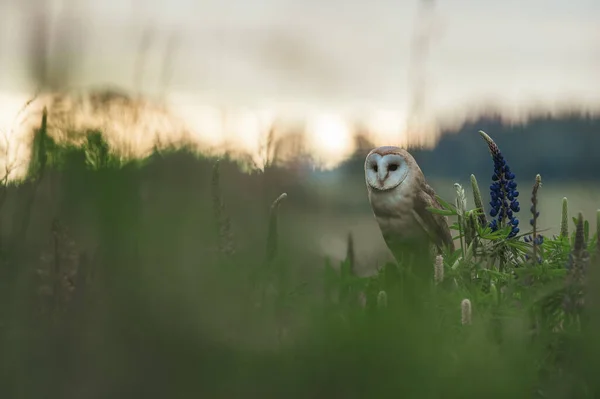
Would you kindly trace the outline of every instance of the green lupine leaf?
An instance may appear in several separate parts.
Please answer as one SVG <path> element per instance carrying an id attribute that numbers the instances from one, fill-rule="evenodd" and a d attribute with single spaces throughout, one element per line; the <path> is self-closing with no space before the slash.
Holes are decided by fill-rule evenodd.
<path id="1" fill-rule="evenodd" d="M 456 207 L 455 205 L 452 205 L 440 197 L 441 196 L 436 195 L 435 197 L 442 206 L 444 208 L 447 210 L 452 210 L 454 213 L 455 216 L 457 214 Z"/>
<path id="2" fill-rule="evenodd" d="M 519 250 L 523 252 L 528 252 L 532 245 L 528 243 L 522 241 L 514 240 L 507 240 L 507 245 L 511 247 Z"/>
<path id="3" fill-rule="evenodd" d="M 445 216 L 451 216 L 456 215 L 456 212 L 450 211 L 452 210 L 433 208 L 435 207 L 427 207 L 426 210 L 432 213 L 433 213 Z"/>

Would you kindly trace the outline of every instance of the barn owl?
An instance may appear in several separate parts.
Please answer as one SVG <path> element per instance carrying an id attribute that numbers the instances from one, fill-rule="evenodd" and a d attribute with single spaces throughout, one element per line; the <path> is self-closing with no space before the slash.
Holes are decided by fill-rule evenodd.
<path id="1" fill-rule="evenodd" d="M 445 246 L 454 251 L 454 243 L 445 216 L 429 212 L 426 207 L 442 208 L 435 196 L 435 191 L 427 184 L 423 173 L 413 157 L 406 150 L 391 146 L 383 146 L 372 150 L 366 157 L 364 168 L 369 201 L 375 217 L 387 246 L 399 261 L 406 252 L 427 251 L 434 244 L 439 251 Z"/>

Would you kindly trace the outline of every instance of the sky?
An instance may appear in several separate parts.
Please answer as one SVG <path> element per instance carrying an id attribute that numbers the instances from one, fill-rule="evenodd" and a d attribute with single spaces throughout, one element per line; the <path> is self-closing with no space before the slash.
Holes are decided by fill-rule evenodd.
<path id="1" fill-rule="evenodd" d="M 73 63 L 67 84 L 77 88 L 110 85 L 142 93 L 150 97 L 165 98 L 185 115 L 195 115 L 199 106 L 269 109 L 272 114 L 317 113 L 315 124 L 333 131 L 334 137 L 341 128 L 337 121 L 359 115 L 390 136 L 419 132 L 421 124 L 434 132 L 443 124 L 459 123 L 488 106 L 499 107 L 507 117 L 519 118 L 533 109 L 555 111 L 568 107 L 596 111 L 600 108 L 600 4 L 597 0 L 513 0 L 501 1 L 477 0 L 375 1 L 207 0 L 199 1 L 85 0 L 0 0 L 0 103 L 21 102 L 35 90 L 27 65 L 26 42 L 36 24 L 35 13 L 48 13 L 51 23 L 48 35 L 54 60 L 68 54 Z M 70 52 L 55 44 L 62 33 L 69 37 Z M 11 117 L 5 110 L 4 121 Z"/>

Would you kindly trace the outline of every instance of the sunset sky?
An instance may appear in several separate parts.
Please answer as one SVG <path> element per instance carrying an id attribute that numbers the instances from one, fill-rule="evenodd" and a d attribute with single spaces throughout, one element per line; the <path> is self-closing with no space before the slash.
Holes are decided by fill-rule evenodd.
<path id="1" fill-rule="evenodd" d="M 195 115 L 198 104 L 214 107 L 245 107 L 268 110 L 272 114 L 317 113 L 315 125 L 326 126 L 340 137 L 340 123 L 334 122 L 356 116 L 367 118 L 371 126 L 396 138 L 420 123 L 438 126 L 441 121 L 458 123 L 487 105 L 501 107 L 507 116 L 519 117 L 533 108 L 555 110 L 567 107 L 597 111 L 600 107 L 600 3 L 596 0 L 509 0 L 505 1 L 471 0 L 434 1 L 428 8 L 415 1 L 267 0 L 219 0 L 125 1 L 121 0 L 87 1 L 0 0 L 0 103 L 21 102 L 34 91 L 26 65 L 26 42 L 34 21 L 32 9 L 42 13 L 46 4 L 52 4 L 51 47 L 59 34 L 68 35 L 74 68 L 67 83 L 77 88 L 110 84 L 130 90 L 141 88 L 145 95 L 156 97 L 166 93 L 169 103 L 186 115 Z M 142 69 L 135 67 L 145 34 L 148 45 Z M 0 121 L 10 120 L 15 106 L 4 106 Z M 427 51 L 419 53 L 416 44 L 419 37 L 430 43 Z M 52 48 L 59 59 L 61 49 Z"/>

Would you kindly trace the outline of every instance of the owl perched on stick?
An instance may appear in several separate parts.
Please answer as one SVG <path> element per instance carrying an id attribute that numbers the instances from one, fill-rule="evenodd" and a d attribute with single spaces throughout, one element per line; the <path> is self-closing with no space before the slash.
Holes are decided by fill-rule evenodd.
<path id="1" fill-rule="evenodd" d="M 444 246 L 454 251 L 454 242 L 445 216 L 427 211 L 429 207 L 443 209 L 436 198 L 434 190 L 428 185 L 420 168 L 414 159 L 407 151 L 397 147 L 389 146 L 383 146 L 372 150 L 367 156 L 364 165 L 366 182 L 369 200 L 374 214 L 386 243 L 396 259 L 401 262 L 407 255 L 416 256 L 429 256 L 430 250 L 434 244 L 440 254 Z"/>

